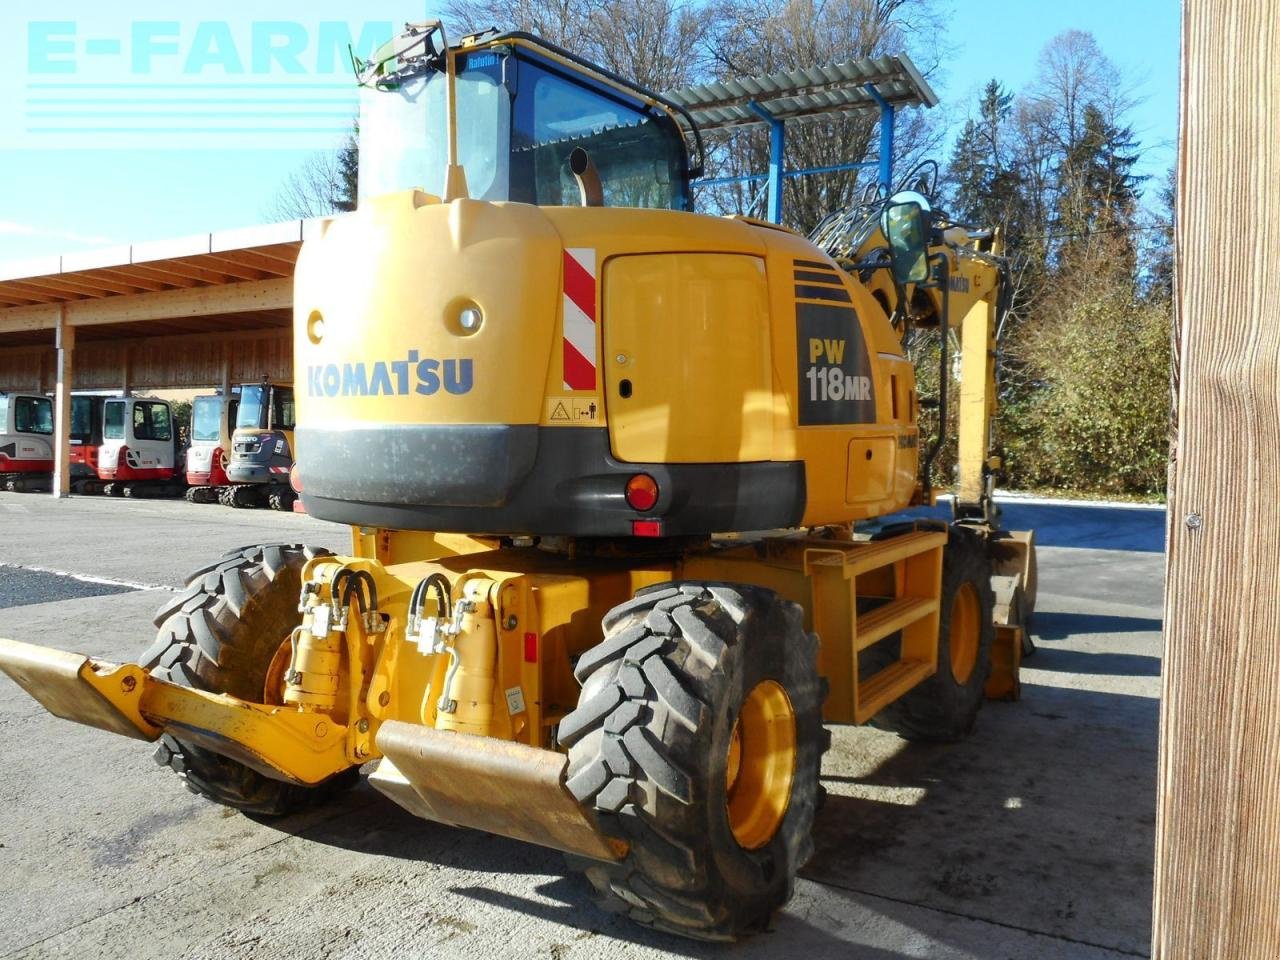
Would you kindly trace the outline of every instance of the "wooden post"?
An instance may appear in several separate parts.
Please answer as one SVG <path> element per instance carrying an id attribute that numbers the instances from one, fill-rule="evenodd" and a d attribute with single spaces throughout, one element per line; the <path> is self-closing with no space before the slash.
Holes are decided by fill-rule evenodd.
<path id="1" fill-rule="evenodd" d="M 52 488 L 53 496 L 59 498 L 68 496 L 70 492 L 70 440 L 72 405 L 71 392 L 73 376 L 73 362 L 76 328 L 66 322 L 65 310 L 60 310 L 56 331 L 56 389 L 54 401 L 55 424 L 54 439 L 54 474 Z"/>
<path id="2" fill-rule="evenodd" d="M 1170 511 L 1152 960 L 1274 960 L 1280 956 L 1280 388 L 1280 288 L 1271 269 L 1280 258 L 1280 88 L 1273 69 L 1280 52 L 1280 6 L 1270 0 L 1189 0 L 1184 4 L 1182 112 L 1177 240 L 1179 281 L 1176 296 L 1181 336 L 1179 420 Z"/>
<path id="3" fill-rule="evenodd" d="M 220 394 L 224 397 L 230 397 L 232 388 L 231 380 L 232 378 L 232 356 L 233 348 L 231 344 L 223 344 L 223 356 L 221 373 Z"/>

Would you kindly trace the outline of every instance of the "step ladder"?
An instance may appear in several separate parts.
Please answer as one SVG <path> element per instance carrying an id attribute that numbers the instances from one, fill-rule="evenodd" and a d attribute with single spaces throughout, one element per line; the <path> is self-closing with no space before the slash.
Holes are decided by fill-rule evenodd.
<path id="1" fill-rule="evenodd" d="M 804 571 L 812 583 L 814 629 L 821 639 L 821 668 L 832 688 L 823 713 L 826 721 L 863 723 L 937 670 L 942 558 L 949 533 L 936 529 L 917 529 L 882 541 L 847 541 L 808 547 L 804 552 Z M 859 676 L 858 653 L 900 631 L 901 651 L 899 659 L 867 677 Z M 871 609 L 859 614 L 859 599 L 883 601 Z"/>

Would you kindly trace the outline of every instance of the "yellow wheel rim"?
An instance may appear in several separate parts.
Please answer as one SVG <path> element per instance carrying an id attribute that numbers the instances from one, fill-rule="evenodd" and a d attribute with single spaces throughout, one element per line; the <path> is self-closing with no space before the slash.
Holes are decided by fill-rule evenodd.
<path id="1" fill-rule="evenodd" d="M 287 638 L 282 645 L 276 651 L 268 667 L 264 683 L 263 703 L 274 705 L 283 705 L 287 676 L 287 672 L 292 660 L 292 642 Z"/>
<path id="2" fill-rule="evenodd" d="M 768 843 L 776 833 L 788 807 L 795 770 L 796 732 L 794 711 L 785 690 L 773 680 L 765 680 L 755 686 L 746 697 L 732 733 L 727 752 L 726 775 L 728 821 L 735 839 L 745 849 L 756 849 Z"/>
<path id="3" fill-rule="evenodd" d="M 980 618 L 981 608 L 977 592 L 972 583 L 966 581 L 956 592 L 953 598 L 949 620 L 949 654 L 951 673 L 958 684 L 966 684 L 970 678 L 977 663 L 980 629 Z"/>

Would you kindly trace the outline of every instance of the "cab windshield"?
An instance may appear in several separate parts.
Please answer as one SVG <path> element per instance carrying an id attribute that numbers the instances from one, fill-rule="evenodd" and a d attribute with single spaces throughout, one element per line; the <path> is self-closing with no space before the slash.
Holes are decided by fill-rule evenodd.
<path id="1" fill-rule="evenodd" d="M 220 440 L 222 400 L 221 396 L 204 396 L 195 398 L 193 405 L 192 418 L 192 439 L 196 441 L 216 441 Z"/>
<path id="2" fill-rule="evenodd" d="M 275 429 L 292 430 L 295 425 L 294 397 L 292 388 L 287 386 L 257 384 L 241 387 L 239 407 L 235 422 L 238 429 Z"/>
<path id="3" fill-rule="evenodd" d="M 119 400 L 113 401 L 108 399 L 104 408 L 104 425 L 103 434 L 105 439 L 119 440 L 124 439 L 125 415 L 125 401 Z"/>
<path id="4" fill-rule="evenodd" d="M 586 148 L 601 178 L 605 206 L 683 209 L 687 207 L 687 158 L 682 134 L 667 114 L 594 80 L 573 73 L 523 47 L 495 47 L 457 56 L 458 160 L 465 170 L 469 195 L 474 199 L 505 200 L 544 205 L 577 205 L 578 189 L 567 162 L 576 147 Z M 362 86 L 359 199 L 416 187 L 436 196 L 444 193 L 447 143 L 445 74 L 426 69 L 397 76 L 395 80 L 371 81 Z"/>
<path id="5" fill-rule="evenodd" d="M 53 431 L 53 419 L 52 402 L 49 398 L 41 397 L 18 396 L 11 399 L 14 409 L 14 424 L 16 432 L 43 435 L 51 435 Z"/>
<path id="6" fill-rule="evenodd" d="M 83 396 L 72 396 L 71 426 L 71 441 L 89 445 L 94 442 L 98 429 L 99 411 L 103 401 L 97 397 Z"/>

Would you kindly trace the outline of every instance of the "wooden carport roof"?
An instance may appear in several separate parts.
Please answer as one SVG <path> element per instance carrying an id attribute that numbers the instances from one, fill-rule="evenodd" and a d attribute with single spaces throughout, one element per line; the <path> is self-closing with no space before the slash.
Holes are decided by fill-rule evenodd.
<path id="1" fill-rule="evenodd" d="M 0 263 L 0 346 L 51 345 L 59 320 L 79 329 L 80 341 L 130 339 L 173 334 L 228 332 L 289 327 L 292 298 L 292 277 L 301 242 L 319 221 L 291 221 L 283 223 L 33 260 Z"/>

